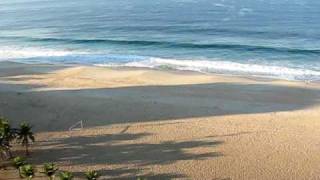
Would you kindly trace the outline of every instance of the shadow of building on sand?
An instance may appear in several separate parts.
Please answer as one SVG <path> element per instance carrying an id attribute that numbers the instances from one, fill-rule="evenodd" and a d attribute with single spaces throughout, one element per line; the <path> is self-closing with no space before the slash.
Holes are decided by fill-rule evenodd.
<path id="1" fill-rule="evenodd" d="M 289 87 L 277 85 L 259 84 L 214 83 L 210 84 L 177 85 L 163 86 L 146 86 L 90 89 L 68 90 L 57 90 L 35 91 L 31 89 L 20 94 L 13 92 L 0 93 L 0 108 L 2 115 L 10 119 L 14 119 L 14 123 L 18 123 L 20 117 L 24 117 L 29 122 L 35 125 L 35 131 L 54 131 L 67 130 L 70 126 L 83 119 L 86 127 L 102 126 L 125 123 L 148 122 L 153 122 L 177 119 L 197 118 L 238 114 L 249 114 L 290 111 L 304 109 L 318 104 L 320 95 L 319 90 L 299 87 Z"/>
<path id="2" fill-rule="evenodd" d="M 147 143 L 139 140 L 153 134 L 141 133 L 134 134 L 124 133 L 122 134 L 106 134 L 98 136 L 79 136 L 46 141 L 38 142 L 32 152 L 34 154 L 30 160 L 32 164 L 40 165 L 46 162 L 55 162 L 59 164 L 65 164 L 71 167 L 74 166 L 89 166 L 100 167 L 99 172 L 105 177 L 117 179 L 132 179 L 140 176 L 144 178 L 159 179 L 168 179 L 185 177 L 186 175 L 182 174 L 168 173 L 162 174 L 145 171 L 143 170 L 155 165 L 168 165 L 178 161 L 199 160 L 199 161 L 207 159 L 216 158 L 223 155 L 221 153 L 213 151 L 215 147 L 223 143 L 222 141 L 214 141 L 212 138 L 203 140 L 185 141 L 174 141 Z M 190 151 L 198 148 L 205 148 L 210 149 L 205 152 L 197 151 Z M 108 168 L 114 164 L 118 168 Z M 84 172 L 76 172 L 76 174 L 82 174 Z M 23 152 L 14 152 L 19 154 Z"/>

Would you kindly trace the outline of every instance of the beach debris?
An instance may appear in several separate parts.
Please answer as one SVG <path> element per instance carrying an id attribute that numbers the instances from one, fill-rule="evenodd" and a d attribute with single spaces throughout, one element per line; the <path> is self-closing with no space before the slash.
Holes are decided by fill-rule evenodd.
<path id="1" fill-rule="evenodd" d="M 69 128 L 69 131 L 80 130 L 84 129 L 83 128 L 83 121 L 79 121 L 73 125 Z"/>

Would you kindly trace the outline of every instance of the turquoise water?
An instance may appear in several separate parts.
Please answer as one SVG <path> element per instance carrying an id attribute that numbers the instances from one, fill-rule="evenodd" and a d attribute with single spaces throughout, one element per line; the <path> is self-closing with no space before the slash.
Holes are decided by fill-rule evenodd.
<path id="1" fill-rule="evenodd" d="M 181 70 L 190 70 L 211 73 L 260 76 L 293 80 L 320 81 L 320 0 L 169 0 L 66 0 L 0 0 L 0 60 L 7 60 L 31 63 L 72 63 L 89 64 L 103 66 L 127 66 L 157 68 L 167 68 Z"/>

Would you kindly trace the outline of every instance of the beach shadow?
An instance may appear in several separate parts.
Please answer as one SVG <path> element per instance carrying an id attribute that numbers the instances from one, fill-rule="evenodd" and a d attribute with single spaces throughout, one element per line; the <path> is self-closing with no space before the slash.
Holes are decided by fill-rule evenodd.
<path id="1" fill-rule="evenodd" d="M 66 130 L 75 123 L 81 120 L 84 122 L 85 127 L 103 126 L 115 124 L 143 122 L 154 122 L 167 120 L 171 120 L 240 114 L 251 114 L 300 110 L 319 104 L 319 90 L 312 89 L 263 84 L 210 83 L 210 84 L 177 85 L 163 86 L 146 86 L 92 89 L 35 91 L 23 92 L 19 94 L 11 92 L 4 94 L 0 94 L 0 113 L 7 118 L 16 120 L 12 123 L 17 123 L 26 120 L 34 125 L 35 131 L 57 131 Z M 6 104 L 1 103 L 1 99 L 6 100 Z M 18 117 L 26 117 L 22 121 Z"/>
<path id="2" fill-rule="evenodd" d="M 62 66 L 57 65 L 43 64 L 31 65 L 26 68 L 26 64 L 13 62 L 9 61 L 1 61 L 0 64 L 0 78 L 12 78 L 15 76 L 31 75 L 35 74 L 39 75 L 40 74 L 46 74 L 59 70 L 67 68 L 69 66 L 61 65 Z"/>
<path id="3" fill-rule="evenodd" d="M 68 166 L 90 166 L 99 167 L 99 165 L 112 165 L 121 166 L 121 168 L 97 169 L 102 176 L 106 176 L 109 179 L 136 179 L 136 177 L 140 177 L 150 179 L 169 179 L 187 177 L 183 174 L 161 173 L 153 173 L 145 174 L 144 170 L 152 165 L 164 165 L 174 163 L 178 161 L 199 160 L 203 160 L 216 158 L 223 156 L 222 153 L 214 151 L 215 147 L 223 143 L 222 141 L 216 141 L 211 138 L 210 139 L 189 141 L 171 141 L 155 143 L 147 143 L 139 142 L 140 139 L 148 136 L 152 136 L 152 134 L 142 133 L 126 133 L 120 134 L 109 134 L 94 136 L 78 136 L 40 142 L 32 149 L 31 157 L 28 161 L 35 165 L 40 165 L 47 162 L 54 162 L 60 164 L 68 164 Z M 198 148 L 210 148 L 207 151 L 202 153 L 194 150 Z M 76 175 L 83 176 L 83 172 L 75 172 Z M 22 154 L 22 151 L 15 152 L 15 154 Z"/>
<path id="4" fill-rule="evenodd" d="M 118 180 L 136 180 L 139 178 L 142 180 L 150 180 L 148 179 L 157 180 L 167 180 L 179 178 L 187 178 L 187 176 L 181 174 L 173 173 L 150 173 L 143 175 L 137 175 L 142 172 L 141 171 L 141 170 L 133 168 L 116 168 L 118 169 L 106 170 L 102 170 L 96 171 L 101 175 L 101 179 Z M 74 172 L 74 175 L 78 177 L 83 177 L 84 179 L 84 172 Z"/>
<path id="5" fill-rule="evenodd" d="M 221 156 L 221 154 L 216 152 L 197 154 L 188 153 L 184 150 L 201 147 L 213 147 L 223 143 L 220 141 L 186 141 L 178 142 L 170 141 L 158 143 L 131 143 L 131 141 L 142 135 L 126 134 L 128 138 L 117 141 L 113 139 L 115 135 L 108 135 L 85 137 L 74 137 L 57 140 L 51 144 L 37 145 L 33 152 L 36 156 L 32 158 L 33 163 L 41 164 L 45 161 L 71 162 L 75 165 L 87 164 L 88 165 L 92 163 L 97 164 L 112 164 L 116 165 L 123 164 L 138 164 L 141 166 L 165 164 L 169 164 L 177 161 L 188 160 L 198 160 Z"/>

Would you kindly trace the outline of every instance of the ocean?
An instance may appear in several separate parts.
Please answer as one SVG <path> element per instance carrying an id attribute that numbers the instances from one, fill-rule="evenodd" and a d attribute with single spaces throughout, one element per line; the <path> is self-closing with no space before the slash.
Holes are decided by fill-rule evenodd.
<path id="1" fill-rule="evenodd" d="M 0 61 L 13 61 L 27 63 L 79 64 L 102 66 L 122 66 L 177 70 L 188 70 L 209 73 L 265 77 L 281 79 L 304 81 L 320 81 L 320 0 L 149 0 L 4 0 L 0 0 Z"/>

